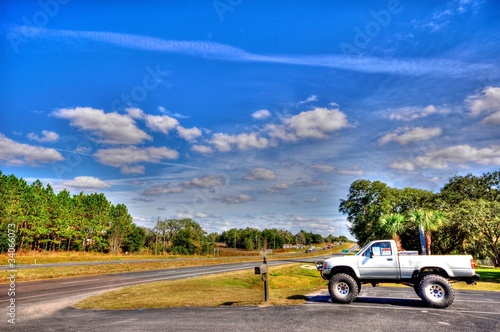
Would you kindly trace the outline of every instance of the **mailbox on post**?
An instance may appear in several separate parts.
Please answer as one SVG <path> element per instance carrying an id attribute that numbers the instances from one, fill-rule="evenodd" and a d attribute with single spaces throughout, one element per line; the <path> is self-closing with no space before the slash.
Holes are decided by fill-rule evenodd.
<path id="1" fill-rule="evenodd" d="M 262 275 L 267 274 L 267 265 L 265 264 L 261 264 L 260 266 L 256 266 L 255 269 L 255 274 L 258 275 Z"/>
<path id="2" fill-rule="evenodd" d="M 267 261 L 265 256 L 263 259 L 263 264 L 260 265 L 255 267 L 254 272 L 257 275 L 261 275 L 261 279 L 264 283 L 264 294 L 265 302 L 267 302 L 269 298 L 268 282 L 267 273 Z"/>

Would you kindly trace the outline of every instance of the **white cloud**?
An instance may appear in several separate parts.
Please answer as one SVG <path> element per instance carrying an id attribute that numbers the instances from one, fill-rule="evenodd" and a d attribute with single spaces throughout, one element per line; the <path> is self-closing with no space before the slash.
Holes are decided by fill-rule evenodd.
<path id="1" fill-rule="evenodd" d="M 165 159 L 177 159 L 179 155 L 177 151 L 164 147 L 156 147 L 140 148 L 133 146 L 127 146 L 129 147 L 117 148 L 101 149 L 93 154 L 96 160 L 103 164 L 115 167 L 122 167 L 122 173 L 130 172 L 132 170 L 137 171 L 136 164 L 141 163 L 158 163 Z M 129 165 L 135 165 L 131 168 Z"/>
<path id="2" fill-rule="evenodd" d="M 25 39 L 32 38 L 49 38 L 55 40 L 83 39 L 115 46 L 149 51 L 164 52 L 192 56 L 200 58 L 227 61 L 265 63 L 333 68 L 344 70 L 373 73 L 386 73 L 404 75 L 429 75 L 451 77 L 468 77 L 472 74 L 487 73 L 494 69 L 494 65 L 478 63 L 468 63 L 455 60 L 444 59 L 428 59 L 406 58 L 397 59 L 384 57 L 363 56 L 355 57 L 347 57 L 342 54 L 307 55 L 261 54 L 249 53 L 243 49 L 224 44 L 212 42 L 184 41 L 167 40 L 139 35 L 109 32 L 60 30 L 22 26 L 13 26 L 10 31 L 11 35 L 18 35 Z"/>
<path id="3" fill-rule="evenodd" d="M 278 177 L 274 171 L 262 168 L 255 168 L 247 174 L 244 178 L 247 180 L 274 180 Z"/>
<path id="4" fill-rule="evenodd" d="M 312 165 L 309 167 L 317 171 L 324 173 L 330 173 L 334 171 L 336 169 L 332 166 L 327 164 L 314 164 L 316 165 Z"/>
<path id="5" fill-rule="evenodd" d="M 500 112 L 500 87 L 489 86 L 480 93 L 475 95 L 470 96 L 465 100 L 468 105 L 471 112 L 473 116 L 477 116 L 485 111 L 487 113 Z"/>
<path id="6" fill-rule="evenodd" d="M 403 145 L 413 142 L 427 140 L 441 135 L 442 131 L 440 127 L 429 128 L 417 127 L 415 128 L 399 128 L 394 132 L 386 135 L 382 137 L 379 141 L 380 144 L 384 145 L 389 143 L 393 141 Z"/>
<path id="7" fill-rule="evenodd" d="M 429 105 L 424 108 L 418 107 L 404 107 L 392 110 L 389 115 L 389 119 L 408 122 L 413 121 L 420 118 L 424 118 L 434 114 L 447 114 L 451 111 L 446 108 L 438 108 L 433 105 Z"/>
<path id="8" fill-rule="evenodd" d="M 498 111 L 488 116 L 482 120 L 482 123 L 488 125 L 500 125 L 500 111 Z"/>
<path id="9" fill-rule="evenodd" d="M 284 183 L 278 183 L 266 189 L 266 192 L 270 193 L 281 192 L 289 188 L 289 185 Z"/>
<path id="10" fill-rule="evenodd" d="M 293 186 L 298 187 L 308 187 L 315 186 L 326 185 L 327 183 L 326 181 L 314 179 L 299 178 L 294 182 Z"/>
<path id="11" fill-rule="evenodd" d="M 227 152 L 231 151 L 234 145 L 240 150 L 247 150 L 251 148 L 263 149 L 269 146 L 269 140 L 266 138 L 257 136 L 257 133 L 243 133 L 236 135 L 230 135 L 221 133 L 217 133 L 212 136 L 212 138 L 209 142 L 215 145 L 216 149 L 222 152 Z"/>
<path id="12" fill-rule="evenodd" d="M 143 191 L 141 195 L 146 196 L 156 196 L 167 195 L 175 193 L 181 193 L 183 190 L 183 188 L 179 186 L 175 186 L 171 187 L 167 185 L 161 185 L 157 186 L 154 186 L 150 188 Z"/>
<path id="13" fill-rule="evenodd" d="M 160 132 L 166 134 L 175 129 L 180 137 L 186 140 L 191 142 L 202 135 L 202 131 L 196 127 L 190 128 L 185 128 L 181 126 L 178 120 L 172 116 L 183 118 L 187 118 L 179 114 L 174 114 L 170 116 L 166 114 L 171 114 L 164 108 L 159 106 L 159 110 L 166 115 L 154 115 L 145 114 L 141 109 L 137 108 L 127 108 L 126 110 L 128 114 L 131 118 L 138 119 L 143 119 L 149 129 L 156 132 Z"/>
<path id="14" fill-rule="evenodd" d="M 133 166 L 125 165 L 121 167 L 121 173 L 124 174 L 144 174 L 145 172 L 145 168 L 143 165 L 139 165 Z"/>
<path id="15" fill-rule="evenodd" d="M 338 170 L 337 173 L 342 175 L 346 175 L 363 176 L 365 172 L 359 169 L 349 169 L 345 170 Z"/>
<path id="16" fill-rule="evenodd" d="M 161 132 L 167 135 L 169 131 L 176 128 L 180 125 L 178 120 L 167 115 L 158 116 L 152 115 L 146 115 L 145 118 L 146 126 L 153 131 Z"/>
<path id="17" fill-rule="evenodd" d="M 98 190 L 111 187 L 111 185 L 97 178 L 89 176 L 78 176 L 80 177 L 76 177 L 72 180 L 69 180 L 62 183 L 62 185 L 73 188 L 78 189 L 94 190 Z"/>
<path id="18" fill-rule="evenodd" d="M 391 163 L 389 167 L 393 169 L 403 170 L 408 171 L 412 171 L 415 169 L 415 165 L 413 162 L 409 161 L 396 161 L 392 163 Z"/>
<path id="19" fill-rule="evenodd" d="M 42 136 L 41 137 L 34 133 L 30 133 L 27 135 L 28 139 L 40 142 L 55 142 L 59 139 L 59 135 L 57 133 L 50 131 L 43 130 L 42 132 Z"/>
<path id="20" fill-rule="evenodd" d="M 202 134 L 201 130 L 195 127 L 191 128 L 185 128 L 181 126 L 177 126 L 177 131 L 180 137 L 186 140 L 191 142 L 196 140 L 196 138 L 200 137 Z"/>
<path id="21" fill-rule="evenodd" d="M 298 138 L 295 134 L 291 132 L 289 128 L 285 125 L 268 124 L 264 129 L 264 131 L 268 134 L 270 138 L 277 140 L 280 140 L 286 142 L 294 142 L 298 140 Z"/>
<path id="22" fill-rule="evenodd" d="M 181 219 L 192 219 L 193 217 L 194 216 L 190 213 L 186 211 L 175 211 L 177 212 L 176 217 L 176 218 Z"/>
<path id="23" fill-rule="evenodd" d="M 213 153 L 213 149 L 209 146 L 203 145 L 193 145 L 191 148 L 192 151 L 195 151 L 204 154 L 209 154 Z"/>
<path id="24" fill-rule="evenodd" d="M 310 197 L 312 198 L 308 198 L 305 202 L 310 203 L 316 203 L 320 201 L 315 197 Z"/>
<path id="25" fill-rule="evenodd" d="M 143 110 L 142 110 L 138 108 L 126 108 L 125 110 L 131 118 L 136 119 L 142 119 L 144 118 L 144 114 Z"/>
<path id="26" fill-rule="evenodd" d="M 297 102 L 297 105 L 300 105 L 308 103 L 315 101 L 319 100 L 317 99 L 319 98 L 315 95 L 312 95 L 307 98 L 307 99 Z"/>
<path id="27" fill-rule="evenodd" d="M 469 163 L 484 165 L 500 165 L 500 145 L 493 145 L 489 147 L 481 148 L 477 148 L 467 144 L 462 145 L 458 145 L 431 151 L 423 155 L 407 161 L 396 161 L 390 165 L 391 168 L 403 170 L 413 170 L 417 168 L 444 169 L 449 168 L 449 164 L 452 163 L 459 165 L 465 165 Z"/>
<path id="28" fill-rule="evenodd" d="M 214 200 L 220 201 L 227 204 L 239 204 L 248 202 L 256 200 L 250 195 L 246 194 L 237 194 L 239 195 L 229 196 L 219 196 L 214 198 Z"/>
<path id="29" fill-rule="evenodd" d="M 106 113 L 102 110 L 85 107 L 78 107 L 72 109 L 68 108 L 64 109 L 60 109 L 52 113 L 53 116 L 69 120 L 71 125 L 86 131 L 89 131 L 103 143 L 112 144 L 136 144 L 141 143 L 145 140 L 152 140 L 151 137 L 137 127 L 135 122 L 131 117 L 114 112 L 110 113 Z"/>
<path id="30" fill-rule="evenodd" d="M 481 148 L 476 148 L 467 144 L 465 145 L 458 145 L 434 151 L 428 154 L 429 157 L 440 160 L 458 163 L 466 162 L 470 162 L 487 165 L 500 165 L 500 145 L 493 145 L 489 147 Z"/>
<path id="31" fill-rule="evenodd" d="M 326 138 L 328 133 L 341 129 L 347 126 L 348 124 L 346 115 L 338 109 L 315 108 L 314 110 L 303 112 L 290 118 L 289 120 L 289 124 L 299 138 Z"/>
<path id="32" fill-rule="evenodd" d="M 222 152 L 226 152 L 231 151 L 232 137 L 234 137 L 227 134 L 219 133 L 217 133 L 213 135 L 211 141 L 210 139 L 210 143 L 214 144 L 217 150 L 221 151 Z"/>
<path id="33" fill-rule="evenodd" d="M 168 110 L 165 108 L 161 106 L 159 106 L 158 109 L 161 113 L 171 116 L 178 119 L 186 119 L 191 117 L 189 116 L 178 113 L 173 113 Z"/>
<path id="34" fill-rule="evenodd" d="M 50 163 L 64 160 L 63 156 L 59 152 L 54 149 L 24 144 L 11 140 L 0 133 L 0 163 L 6 163 L 7 165 L 18 166 L 40 166 L 45 163 Z"/>
<path id="35" fill-rule="evenodd" d="M 267 138 L 259 137 L 258 137 L 256 133 L 251 133 L 249 134 L 243 133 L 232 137 L 233 141 L 240 150 L 246 150 L 251 148 L 255 148 L 260 149 L 266 148 L 269 146 L 269 142 Z"/>
<path id="36" fill-rule="evenodd" d="M 200 177 L 196 177 L 189 181 L 185 181 L 181 183 L 182 186 L 186 188 L 209 188 L 214 187 L 221 186 L 226 184 L 226 180 L 223 176 L 213 175 L 209 175 L 211 174 Z"/>
<path id="37" fill-rule="evenodd" d="M 445 7 L 437 6 L 438 9 L 431 12 L 431 15 L 427 19 L 419 21 L 414 20 L 412 21 L 414 29 L 419 30 L 429 31 L 431 33 L 435 33 L 447 28 L 450 24 L 454 16 L 458 15 L 462 15 L 466 13 L 471 11 L 475 13 L 484 1 L 455 0 L 445 2 L 441 3 Z"/>
<path id="38" fill-rule="evenodd" d="M 257 111 L 252 114 L 252 118 L 256 120 L 263 120 L 268 118 L 271 117 L 271 113 L 266 109 L 262 109 Z"/>

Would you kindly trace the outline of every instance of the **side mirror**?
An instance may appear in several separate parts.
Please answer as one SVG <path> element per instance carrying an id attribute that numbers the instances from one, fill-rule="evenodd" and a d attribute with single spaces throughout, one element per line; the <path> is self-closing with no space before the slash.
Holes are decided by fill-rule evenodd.
<path id="1" fill-rule="evenodd" d="M 374 256 L 373 251 L 370 251 L 370 258 L 373 258 Z"/>

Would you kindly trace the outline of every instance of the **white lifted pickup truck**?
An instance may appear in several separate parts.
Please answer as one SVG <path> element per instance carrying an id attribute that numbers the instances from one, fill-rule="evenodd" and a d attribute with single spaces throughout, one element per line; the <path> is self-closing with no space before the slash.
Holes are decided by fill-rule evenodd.
<path id="1" fill-rule="evenodd" d="M 375 286 L 380 283 L 400 283 L 413 287 L 418 296 L 429 306 L 437 308 L 447 308 L 454 300 L 454 291 L 448 280 L 463 281 L 469 284 L 473 284 L 479 279 L 479 275 L 475 273 L 475 266 L 472 256 L 466 255 L 418 255 L 418 251 L 404 251 L 398 252 L 395 240 L 377 240 L 369 243 L 360 250 L 355 256 L 349 255 L 335 256 L 326 260 L 316 262 L 316 266 L 325 280 L 329 280 L 328 289 L 333 302 L 342 303 L 350 303 L 356 299 L 362 284 L 371 284 Z"/>

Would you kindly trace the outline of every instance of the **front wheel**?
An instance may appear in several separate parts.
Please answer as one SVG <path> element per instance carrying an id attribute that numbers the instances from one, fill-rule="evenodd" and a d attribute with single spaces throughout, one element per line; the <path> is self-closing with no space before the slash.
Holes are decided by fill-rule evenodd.
<path id="1" fill-rule="evenodd" d="M 329 282 L 329 292 L 331 296 L 333 302 L 346 304 L 350 303 L 356 299 L 359 292 L 358 284 L 355 279 L 351 276 L 342 272 L 337 274 L 333 275 Z"/>
<path id="2" fill-rule="evenodd" d="M 454 299 L 454 291 L 452 287 L 448 281 L 441 276 L 437 275 L 427 275 L 423 277 L 418 285 L 418 294 L 425 303 L 431 307 L 438 308 L 445 308 L 449 306 L 453 303 Z"/>

